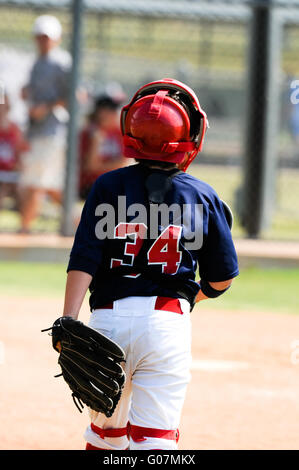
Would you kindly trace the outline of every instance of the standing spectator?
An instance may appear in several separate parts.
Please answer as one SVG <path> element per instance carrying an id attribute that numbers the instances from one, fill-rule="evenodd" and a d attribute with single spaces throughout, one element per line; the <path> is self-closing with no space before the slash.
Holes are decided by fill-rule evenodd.
<path id="1" fill-rule="evenodd" d="M 68 84 L 71 61 L 69 54 L 58 47 L 61 39 L 62 28 L 57 18 L 47 15 L 42 15 L 35 20 L 33 31 L 38 52 L 38 57 L 33 66 L 29 82 L 22 90 L 22 97 L 28 102 L 29 110 L 28 137 L 30 149 L 24 156 L 23 168 L 20 180 L 23 204 L 21 208 L 22 232 L 26 233 L 30 231 L 31 224 L 38 214 L 42 197 L 46 194 L 50 195 L 53 200 L 61 203 L 64 179 L 66 132 L 66 123 L 68 119 L 67 107 Z"/>
<path id="2" fill-rule="evenodd" d="M 295 104 L 292 104 L 292 109 L 291 107 L 290 114 L 289 123 L 292 137 L 294 145 L 294 156 L 297 160 L 299 156 L 299 103 Z"/>
<path id="3" fill-rule="evenodd" d="M 88 122 L 86 126 L 82 131 L 80 137 L 80 197 L 85 200 L 88 193 L 96 179 L 102 174 L 125 165 L 123 155 L 122 142 L 122 138 L 119 126 L 119 111 L 118 109 L 119 103 L 112 98 L 104 95 L 96 99 L 93 112 L 90 114 Z"/>
<path id="4" fill-rule="evenodd" d="M 16 198 L 17 192 L 17 182 L 19 166 L 19 161 L 20 153 L 26 149 L 26 145 L 22 133 L 16 124 L 10 121 L 9 116 L 9 110 L 10 108 L 8 96 L 4 95 L 4 103 L 0 103 L 0 209 L 1 209 L 3 198 L 8 195 L 11 195 Z"/>

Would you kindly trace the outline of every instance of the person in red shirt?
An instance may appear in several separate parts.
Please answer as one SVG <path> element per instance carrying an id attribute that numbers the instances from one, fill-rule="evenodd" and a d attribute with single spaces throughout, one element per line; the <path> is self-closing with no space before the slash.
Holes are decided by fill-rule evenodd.
<path id="1" fill-rule="evenodd" d="M 80 147 L 79 151 L 80 161 L 80 178 L 79 182 L 80 186 L 79 191 L 81 199 L 86 199 L 86 198 L 94 182 L 100 175 L 109 171 L 125 166 L 123 155 L 122 142 L 122 138 L 119 126 L 119 103 L 108 96 L 103 95 L 96 99 L 93 112 L 90 114 L 87 125 L 82 130 L 80 136 Z"/>
<path id="2" fill-rule="evenodd" d="M 22 133 L 18 126 L 9 120 L 9 114 L 10 106 L 7 94 L 4 98 L 4 103 L 0 104 L 0 210 L 2 205 L 3 200 L 7 195 L 11 194 L 15 197 L 17 197 L 17 191 L 18 171 L 20 168 L 19 156 L 22 151 L 26 150 L 27 146 Z"/>

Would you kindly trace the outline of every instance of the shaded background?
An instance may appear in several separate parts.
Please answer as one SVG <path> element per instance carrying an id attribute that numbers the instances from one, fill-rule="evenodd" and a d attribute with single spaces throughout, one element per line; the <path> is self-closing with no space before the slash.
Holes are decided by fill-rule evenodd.
<path id="1" fill-rule="evenodd" d="M 299 120 L 298 105 L 292 104 L 290 83 L 299 75 L 299 3 L 294 1 L 267 2 L 239 1 L 204 2 L 200 1 L 118 1 L 86 0 L 82 13 L 81 60 L 79 83 L 92 95 L 121 86 L 129 98 L 140 85 L 151 80 L 168 76 L 187 82 L 198 93 L 202 106 L 207 112 L 210 122 L 203 153 L 198 157 L 191 170 L 197 176 L 209 182 L 233 208 L 236 216 L 234 235 L 241 236 L 249 234 L 243 219 L 252 216 L 253 207 L 243 208 L 244 183 L 246 172 L 246 156 L 248 152 L 248 108 L 254 99 L 260 99 L 259 95 L 252 96 L 249 85 L 249 73 L 252 69 L 252 58 L 249 53 L 252 37 L 253 13 L 259 9 L 259 5 L 268 3 L 270 12 L 274 10 L 279 26 L 277 30 L 281 37 L 277 52 L 279 63 L 269 70 L 279 102 L 270 104 L 269 113 L 277 115 L 273 122 L 275 145 L 271 151 L 271 177 L 266 178 L 266 193 L 270 203 L 261 228 L 255 236 L 279 239 L 298 239 L 299 227 L 299 151 L 292 125 L 293 120 Z M 36 1 L 19 1 L 0 1 L 0 79 L 11 97 L 12 105 L 12 117 L 23 126 L 25 122 L 25 108 L 19 97 L 19 88 L 26 83 L 35 52 L 31 31 L 33 22 L 37 15 L 47 13 L 56 15 L 63 24 L 63 47 L 71 49 L 74 7 L 77 2 L 57 1 L 44 2 Z M 48 221 L 35 224 L 36 231 L 58 231 L 60 226 L 60 214 L 57 208 L 45 204 L 44 215 Z M 13 214 L 1 212 L 0 217 L 1 230 L 7 230 L 17 227 L 18 223 Z M 255 192 L 260 170 L 256 165 L 256 179 L 251 175 L 251 191 Z M 264 50 L 267 58 L 268 45 L 263 42 L 254 51 L 255 56 Z M 258 110 L 255 117 L 262 130 L 265 123 Z M 79 112 L 82 119 L 87 107 L 79 106 Z M 255 134 L 250 136 L 252 148 Z M 252 199 L 252 207 L 257 203 Z M 264 106 L 261 100 L 260 109 Z"/>

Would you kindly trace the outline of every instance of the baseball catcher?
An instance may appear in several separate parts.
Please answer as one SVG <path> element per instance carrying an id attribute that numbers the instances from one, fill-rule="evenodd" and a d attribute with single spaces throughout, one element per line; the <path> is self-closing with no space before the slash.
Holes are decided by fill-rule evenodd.
<path id="1" fill-rule="evenodd" d="M 135 160 L 135 164 L 103 174 L 95 181 L 84 206 L 69 259 L 63 316 L 52 325 L 54 348 L 60 352 L 59 360 L 63 375 L 70 387 L 75 401 L 79 400 L 88 406 L 91 421 L 85 432 L 86 450 L 161 449 L 177 449 L 180 417 L 190 376 L 191 354 L 191 312 L 195 304 L 209 298 L 216 298 L 225 293 L 238 273 L 238 262 L 231 234 L 232 212 L 208 184 L 190 175 L 186 171 L 202 147 L 207 127 L 207 118 L 194 91 L 186 85 L 174 79 L 162 79 L 145 85 L 138 90 L 129 104 L 122 109 L 120 122 L 125 157 Z M 83 300 L 89 288 L 91 313 L 88 331 L 77 320 Z M 200 281 L 196 280 L 198 270 Z"/>

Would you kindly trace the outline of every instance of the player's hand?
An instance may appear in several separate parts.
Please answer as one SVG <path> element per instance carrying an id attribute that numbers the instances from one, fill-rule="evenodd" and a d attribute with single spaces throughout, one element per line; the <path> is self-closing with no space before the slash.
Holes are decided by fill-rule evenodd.
<path id="1" fill-rule="evenodd" d="M 36 121 L 40 121 L 44 119 L 49 113 L 51 109 L 50 109 L 49 105 L 45 104 L 40 104 L 30 108 L 29 113 L 30 118 Z"/>

